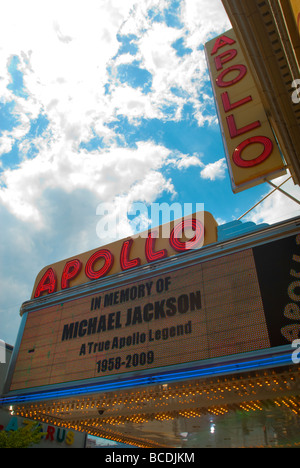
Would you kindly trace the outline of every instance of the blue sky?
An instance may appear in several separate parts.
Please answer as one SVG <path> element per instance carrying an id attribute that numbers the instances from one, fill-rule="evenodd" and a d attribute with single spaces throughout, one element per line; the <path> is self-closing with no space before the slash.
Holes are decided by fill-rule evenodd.
<path id="1" fill-rule="evenodd" d="M 203 44 L 231 27 L 220 0 L 103 0 L 69 1 L 12 0 L 3 6 L 0 24 L 0 191 L 1 242 L 0 247 L 0 338 L 14 346 L 20 321 L 19 308 L 30 296 L 36 275 L 44 266 L 103 244 L 96 231 L 98 221 L 97 208 L 102 202 L 111 202 L 118 215 L 134 203 L 143 202 L 150 207 L 152 203 L 201 203 L 222 224 L 236 219 L 271 190 L 264 184 L 238 194 L 232 193 L 204 52 Z M 248 220 L 271 223 L 300 214 L 297 205 L 277 193 L 250 213 Z M 118 235 L 123 238 L 132 233 L 132 225 L 123 218 Z M 293 193 L 299 191 L 289 182 L 286 188 Z"/>

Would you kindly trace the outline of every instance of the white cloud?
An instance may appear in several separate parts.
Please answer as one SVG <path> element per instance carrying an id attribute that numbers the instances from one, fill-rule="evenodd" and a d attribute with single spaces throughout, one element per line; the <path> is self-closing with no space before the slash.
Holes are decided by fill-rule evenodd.
<path id="1" fill-rule="evenodd" d="M 232 27 L 220 1 L 216 0 L 203 0 L 200 2 L 197 0 L 188 0 L 183 3 L 181 18 L 186 28 L 189 32 L 186 41 L 186 46 L 194 48 L 204 43 L 212 37 L 216 36 L 220 33 Z"/>
<path id="2" fill-rule="evenodd" d="M 11 151 L 13 144 L 13 140 L 9 135 L 7 131 L 5 131 L 0 138 L 0 155 L 3 154 L 5 154 Z"/>
<path id="3" fill-rule="evenodd" d="M 176 154 L 176 157 L 168 160 L 169 164 L 172 164 L 177 168 L 181 170 L 186 169 L 192 166 L 197 166 L 204 167 L 204 165 L 201 161 L 200 159 L 201 155 L 193 154 L 192 156 L 183 154 Z"/>
<path id="4" fill-rule="evenodd" d="M 219 0 L 211 0 L 208 8 L 201 8 L 203 1 L 185 0 L 181 11 L 182 29 L 172 28 L 163 23 L 152 22 L 148 14 L 149 8 L 161 12 L 170 5 L 168 1 L 148 0 L 139 3 L 134 0 L 87 0 L 84 5 L 78 0 L 43 2 L 36 0 L 13 0 L 5 5 L 5 12 L 0 19 L 0 74 L 3 78 L 0 82 L 2 101 L 15 101 L 15 114 L 19 121 L 10 136 L 14 139 L 23 138 L 29 130 L 30 121 L 42 113 L 46 115 L 53 141 L 62 137 L 77 144 L 92 137 L 92 130 L 107 142 L 111 142 L 114 134 L 105 124 L 120 115 L 127 116 L 129 120 L 163 118 L 167 106 L 174 106 L 174 119 L 179 121 L 184 104 L 189 100 L 193 104 L 198 125 L 214 121 L 206 112 L 205 94 L 199 99 L 200 88 L 207 78 L 207 68 L 203 50 L 198 49 L 205 41 L 211 29 L 225 29 L 227 17 Z M 124 84 L 120 86 L 115 74 L 116 67 L 122 63 L 129 63 L 137 58 L 141 64 L 152 76 L 152 89 L 148 94 Z M 23 73 L 25 91 L 28 95 L 27 99 L 15 96 L 6 88 L 11 78 L 6 68 L 12 55 L 18 55 L 20 62 L 18 69 Z M 117 39 L 117 34 L 136 34 L 140 37 L 136 42 L 139 51 L 135 57 L 125 54 L 116 56 L 120 45 Z M 193 37 L 187 45 L 192 48 L 192 52 L 182 57 L 177 55 L 172 43 L 180 37 L 187 39 Z M 111 94 L 105 94 L 105 85 L 111 80 Z M 172 87 L 181 91 L 182 96 L 172 93 Z M 108 74 L 109 65 L 112 75 Z"/>
<path id="5" fill-rule="evenodd" d="M 151 119 L 164 117 L 162 112 L 161 112 L 153 106 L 151 100 L 148 95 L 143 94 L 141 90 L 137 88 L 133 88 L 125 84 L 116 86 L 113 89 L 110 97 L 107 102 L 111 110 L 110 118 L 117 118 L 118 115 L 122 115 L 126 116 L 129 122 L 139 121 L 142 118 Z"/>
<path id="6" fill-rule="evenodd" d="M 116 36 L 119 29 L 134 3 L 133 0 L 121 0 L 105 1 L 87 0 L 83 6 L 81 1 L 63 1 L 41 2 L 37 0 L 20 1 L 13 0 L 5 5 L 5 11 L 0 20 L 0 41 L 2 45 L 0 53 L 0 71 L 3 87 L 2 100 L 15 100 L 15 113 L 21 121 L 18 137 L 23 136 L 28 130 L 28 120 L 36 117 L 41 112 L 46 112 L 54 139 L 59 134 L 75 141 L 85 140 L 89 136 L 90 127 L 105 107 L 103 102 L 104 88 L 107 78 L 106 64 L 117 52 L 119 45 Z M 13 95 L 6 87 L 10 80 L 7 69 L 8 60 L 14 55 L 18 55 L 20 62 L 19 68 L 23 74 L 25 89 L 28 95 L 28 100 Z"/>
<path id="7" fill-rule="evenodd" d="M 86 190 L 98 197 L 99 202 L 112 200 L 121 193 L 131 197 L 133 202 L 140 197 L 148 203 L 160 194 L 166 182 L 161 176 L 152 177 L 166 162 L 171 152 L 164 147 L 148 142 L 140 142 L 135 149 L 112 147 L 108 150 L 88 152 L 83 150 L 75 153 L 69 145 L 57 143 L 50 150 L 46 145 L 34 159 L 25 161 L 16 170 L 8 170 L 3 173 L 2 179 L 5 186 L 0 193 L 0 200 L 18 219 L 36 224 L 39 229 L 45 227 L 47 217 L 43 211 L 43 206 L 49 190 L 59 189 L 69 194 L 76 190 Z"/>
<path id="8" fill-rule="evenodd" d="M 212 99 L 202 92 L 203 85 L 208 82 L 207 66 L 203 46 L 214 30 L 216 34 L 230 27 L 229 22 L 220 0 L 203 1 L 195 0 L 187 0 L 182 2 L 180 19 L 182 24 L 182 28 L 172 27 L 162 22 L 151 22 L 147 13 L 147 9 L 151 9 L 163 15 L 164 9 L 171 5 L 168 1 L 161 2 L 151 0 L 144 2 L 137 2 L 131 12 L 130 18 L 121 26 L 122 34 L 132 34 L 140 37 L 135 42 L 139 50 L 136 55 L 121 55 L 111 62 L 112 76 L 118 86 L 113 91 L 111 105 L 113 104 L 119 113 L 134 118 L 163 118 L 165 109 L 169 106 L 174 106 L 175 110 L 173 118 L 178 121 L 181 117 L 184 104 L 188 101 L 194 106 L 194 116 L 201 127 L 206 122 L 215 124 L 215 117 L 207 114 L 207 104 L 212 104 Z M 120 87 L 116 76 L 116 67 L 122 63 L 129 63 L 138 60 L 141 67 L 148 71 L 152 77 L 152 83 L 151 92 L 145 95 L 135 89 L 135 99 L 127 87 Z M 178 39 L 183 39 L 184 44 L 191 49 L 187 55 L 179 56 L 172 45 Z M 173 89 L 178 90 L 179 94 L 173 93 Z M 166 118 L 171 119 L 170 114 Z M 134 108 L 135 113 L 130 109 Z"/>
<path id="9" fill-rule="evenodd" d="M 98 246 L 96 206 L 103 201 L 113 201 L 119 213 L 123 205 L 141 201 L 152 203 L 165 192 L 172 199 L 176 193 L 173 182 L 160 171 L 171 164 L 179 170 L 193 166 L 205 170 L 200 156 L 175 153 L 162 145 L 151 142 L 137 142 L 135 148 L 120 147 L 112 123 L 121 115 L 126 116 L 132 124 L 141 119 L 180 119 L 184 104 L 189 101 L 194 107 L 195 116 L 200 126 L 212 119 L 205 111 L 208 97 L 201 93 L 203 84 L 207 81 L 206 63 L 201 45 L 207 38 L 214 19 L 213 30 L 224 30 L 227 20 L 220 0 L 212 0 L 202 9 L 196 5 L 203 4 L 202 0 L 184 0 L 181 12 L 182 28 L 171 27 L 161 22 L 153 22 L 148 14 L 149 9 L 162 13 L 171 3 L 167 0 L 86 0 L 83 4 L 81 0 L 11 0 L 3 7 L 0 19 L 0 86 L 1 104 L 14 104 L 13 116 L 17 122 L 2 134 L 0 141 L 0 155 L 9 152 L 17 141 L 20 160 L 16 160 L 13 169 L 4 169 L 1 174 L 0 197 L 1 222 L 7 227 L 1 235 L 1 283 L 5 290 L 1 320 L 6 324 L 6 312 L 13 305 L 28 299 L 35 276 L 44 265 Z M 137 88 L 118 82 L 116 71 L 120 64 L 129 64 L 135 59 L 151 74 L 152 86 L 147 95 Z M 14 55 L 19 59 L 18 69 L 23 75 L 24 91 L 28 97 L 16 96 L 8 85 L 13 81 L 7 67 Z M 117 34 L 136 34 L 137 55 L 117 55 L 120 45 Z M 29 136 L 32 123 L 42 114 L 49 123 L 43 135 Z M 93 151 L 83 150 L 79 143 L 88 141 L 95 136 L 101 138 L 108 147 Z M 172 46 L 173 42 L 182 37 L 191 51 L 180 58 Z M 167 106 L 174 106 L 174 116 L 168 115 Z M 124 223 L 122 233 L 126 234 L 131 227 Z M 31 144 L 37 149 L 34 158 L 30 153 Z M 105 88 L 110 83 L 110 92 Z"/>
<path id="10" fill-rule="evenodd" d="M 207 164 L 201 171 L 200 174 L 203 179 L 208 179 L 212 181 L 216 180 L 217 179 L 221 179 L 225 178 L 225 173 L 227 169 L 225 158 L 223 158 L 215 162 Z"/>

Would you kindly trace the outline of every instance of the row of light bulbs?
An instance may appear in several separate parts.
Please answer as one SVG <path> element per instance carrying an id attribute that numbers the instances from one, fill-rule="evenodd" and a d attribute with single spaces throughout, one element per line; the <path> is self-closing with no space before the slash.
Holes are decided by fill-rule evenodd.
<path id="1" fill-rule="evenodd" d="M 79 420 L 71 422 L 54 420 L 46 417 L 42 418 L 42 422 L 54 424 L 59 427 L 63 427 L 86 433 L 115 441 L 146 448 L 155 448 L 156 446 L 153 441 L 147 440 L 133 440 L 116 431 L 116 426 L 122 425 L 123 426 L 129 423 L 137 425 L 147 423 L 154 420 L 162 422 L 179 418 L 199 418 L 208 414 L 216 416 L 221 416 L 229 412 L 238 410 L 247 412 L 254 411 L 261 411 L 265 408 L 274 407 L 279 407 L 288 409 L 296 415 L 300 417 L 300 396 L 287 397 L 279 398 L 273 400 L 244 402 L 239 404 L 213 407 L 202 409 L 196 409 L 180 411 L 164 412 L 147 415 L 133 415 L 125 417 L 113 417 L 101 419 Z M 17 416 L 27 417 L 31 419 L 35 419 L 34 414 L 18 411 Z"/>
<path id="2" fill-rule="evenodd" d="M 109 425 L 124 425 L 128 423 L 133 423 L 138 424 L 145 423 L 156 420 L 161 421 L 177 419 L 179 417 L 185 418 L 200 417 L 209 414 L 217 416 L 223 415 L 231 411 L 261 411 L 267 408 L 276 407 L 287 408 L 299 417 L 300 414 L 300 396 L 281 397 L 274 399 L 251 401 L 247 401 L 239 403 L 217 406 L 179 410 L 168 411 L 146 414 L 140 414 L 113 416 L 98 418 L 100 417 L 73 421 L 58 420 L 54 415 L 43 416 L 37 411 L 26 411 L 18 408 L 15 412 L 16 415 L 32 419 L 39 419 L 43 422 L 48 423 L 52 423 L 58 426 L 66 427 L 70 428 L 74 426 L 78 427 L 80 425 L 95 427 L 103 427 Z"/>
<path id="3" fill-rule="evenodd" d="M 166 384 L 162 386 L 117 393 L 102 394 L 98 400 L 87 397 L 71 401 L 55 401 L 51 403 L 38 403 L 21 405 L 14 407 L 14 414 L 58 426 L 85 432 L 105 438 L 106 431 L 111 427 L 112 431 L 107 438 L 124 442 L 125 436 L 116 432 L 116 427 L 128 424 L 142 424 L 152 421 L 166 421 L 178 418 L 195 418 L 208 414 L 216 416 L 220 416 L 232 411 L 260 411 L 269 406 L 286 408 L 296 415 L 300 416 L 300 397 L 276 397 L 276 393 L 285 392 L 295 386 L 299 377 L 298 372 L 294 367 L 291 371 L 277 373 L 273 371 L 265 371 L 263 375 L 224 378 L 209 382 L 201 380 L 172 385 Z M 268 400 L 249 399 L 256 394 L 258 398 L 262 389 L 268 389 L 270 396 Z M 244 401 L 232 404 L 225 403 L 227 397 L 233 394 Z M 88 418 L 91 412 L 105 410 L 104 416 Z M 161 409 L 176 402 L 177 409 L 171 411 Z M 194 405 L 207 402 L 204 406 L 185 409 L 184 406 L 189 404 Z M 122 408 L 134 413 L 119 415 Z M 146 446 L 154 446 L 148 441 Z"/>
<path id="4" fill-rule="evenodd" d="M 144 408 L 147 403 L 153 404 L 155 408 L 164 407 L 168 404 L 176 400 L 176 404 L 185 404 L 195 402 L 201 397 L 201 400 L 216 401 L 225 400 L 228 395 L 233 393 L 242 398 L 253 396 L 258 394 L 260 390 L 264 387 L 275 393 L 289 389 L 296 379 L 295 375 L 285 373 L 280 375 L 276 374 L 257 377 L 253 379 L 234 380 L 226 379 L 223 381 L 211 382 L 209 386 L 207 382 L 197 381 L 187 384 L 172 386 L 165 385 L 159 388 L 136 390 L 130 393 L 110 394 L 105 394 L 101 395 L 101 400 L 85 399 L 78 399 L 72 402 L 54 401 L 50 404 L 44 403 L 18 406 L 19 410 L 34 412 L 46 415 L 52 415 L 56 414 L 68 416 L 73 413 L 79 412 L 83 414 L 92 410 L 97 410 L 104 409 L 110 412 L 120 412 L 120 407 L 132 410 L 138 410 Z"/>

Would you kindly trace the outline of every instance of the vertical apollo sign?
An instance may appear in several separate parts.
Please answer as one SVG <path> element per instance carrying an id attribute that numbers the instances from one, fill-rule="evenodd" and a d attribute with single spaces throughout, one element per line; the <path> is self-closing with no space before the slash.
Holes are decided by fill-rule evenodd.
<path id="1" fill-rule="evenodd" d="M 285 174 L 284 163 L 252 75 L 243 53 L 233 30 L 231 30 L 209 42 L 205 46 L 207 60 L 217 108 L 231 181 L 233 193 L 236 193 L 263 182 L 267 179 L 272 179 L 281 175 Z"/>
<path id="2" fill-rule="evenodd" d="M 300 0 L 290 0 L 290 5 L 292 9 L 293 14 L 295 19 L 298 31 L 300 34 Z"/>

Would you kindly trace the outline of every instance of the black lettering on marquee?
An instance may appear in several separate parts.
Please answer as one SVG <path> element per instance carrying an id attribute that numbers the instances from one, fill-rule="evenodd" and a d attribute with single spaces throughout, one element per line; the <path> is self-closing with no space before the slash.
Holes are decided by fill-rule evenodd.
<path id="1" fill-rule="evenodd" d="M 131 307 L 124 311 L 111 312 L 107 314 L 103 314 L 79 321 L 70 323 L 63 326 L 62 336 L 61 341 L 67 341 L 73 339 L 96 334 L 101 334 L 107 331 L 120 329 L 123 327 L 133 326 L 140 324 L 163 320 L 172 317 L 177 314 L 184 315 L 190 311 L 201 310 L 202 305 L 201 300 L 201 290 L 184 294 L 177 297 L 173 296 L 157 301 L 149 302 L 144 305 L 138 305 Z M 128 290 L 128 297 L 139 293 L 142 294 L 151 293 L 152 282 L 146 283 L 145 287 L 133 289 L 131 288 L 121 290 L 119 295 L 113 293 L 105 295 L 104 304 L 111 304 L 118 300 L 127 296 Z M 96 304 L 100 305 L 101 301 L 100 297 L 94 298 L 93 307 L 96 307 Z M 83 346 L 80 355 L 82 355 L 87 351 Z M 114 347 L 117 345 L 114 340 Z M 173 329 L 170 333 L 174 333 Z"/>
<path id="2" fill-rule="evenodd" d="M 130 287 L 113 292 L 106 293 L 104 296 L 103 301 L 101 296 L 91 298 L 91 304 L 90 311 L 100 309 L 102 303 L 104 307 L 110 307 L 116 305 L 143 298 L 151 295 L 152 291 L 153 281 L 150 281 L 143 284 L 140 284 L 136 286 L 134 285 Z M 167 291 L 170 283 L 170 279 L 169 277 L 164 280 L 164 286 Z"/>
<path id="3" fill-rule="evenodd" d="M 166 341 L 175 337 L 187 335 L 192 333 L 192 322 L 188 321 L 187 323 L 155 330 L 149 329 L 147 333 L 143 332 L 136 332 L 131 335 L 118 337 L 117 335 L 111 340 L 83 343 L 80 348 L 79 356 L 84 356 L 87 354 L 95 354 L 103 351 L 112 350 L 121 350 L 124 348 L 146 343 L 148 339 L 149 343 L 156 341 Z"/>
<path id="4" fill-rule="evenodd" d="M 165 300 L 161 300 L 163 301 L 156 301 L 154 305 L 154 312 L 155 320 L 162 318 L 165 318 L 166 314 L 165 316 L 164 306 Z"/>
<path id="5" fill-rule="evenodd" d="M 90 307 L 91 312 L 93 310 L 100 309 L 101 303 L 101 296 L 97 296 L 99 297 L 92 298 L 91 305 L 91 309 Z"/>
<path id="6" fill-rule="evenodd" d="M 74 327 L 74 323 L 70 323 L 72 324 L 68 324 L 64 325 L 62 337 L 62 341 L 72 339 L 73 337 Z"/>

